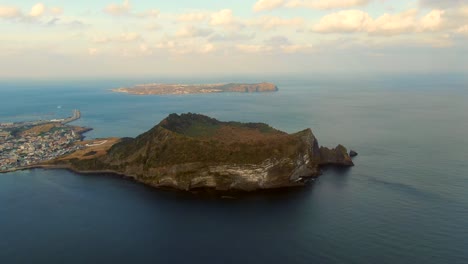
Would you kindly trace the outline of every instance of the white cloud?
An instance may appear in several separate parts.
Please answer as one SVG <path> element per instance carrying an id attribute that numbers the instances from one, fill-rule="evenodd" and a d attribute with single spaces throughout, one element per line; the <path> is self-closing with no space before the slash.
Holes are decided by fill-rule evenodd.
<path id="1" fill-rule="evenodd" d="M 312 51 L 313 47 L 310 45 L 284 45 L 286 46 L 281 46 L 281 50 L 285 53 L 291 53 L 308 52 Z"/>
<path id="2" fill-rule="evenodd" d="M 200 28 L 192 26 L 185 26 L 177 31 L 175 34 L 176 37 L 181 38 L 185 38 L 204 37 L 209 36 L 213 31 L 209 29 Z"/>
<path id="3" fill-rule="evenodd" d="M 115 40 L 122 42 L 131 42 L 143 39 L 139 33 L 131 32 L 129 33 L 123 33 Z"/>
<path id="4" fill-rule="evenodd" d="M 415 32 L 418 26 L 417 17 L 417 10 L 413 9 L 395 15 L 385 14 L 376 19 L 372 25 L 371 23 L 366 30 L 371 33 L 388 35 L 392 35 L 411 32 Z"/>
<path id="5" fill-rule="evenodd" d="M 247 21 L 247 25 L 255 26 L 265 30 L 270 30 L 275 29 L 279 27 L 298 27 L 304 25 L 304 19 L 300 18 L 283 19 L 283 18 L 271 16 L 265 16 L 248 22 Z"/>
<path id="6" fill-rule="evenodd" d="M 213 42 L 233 42 L 250 40 L 255 38 L 255 33 L 250 34 L 238 33 L 234 32 L 230 32 L 227 34 L 219 34 L 221 33 L 211 35 L 208 39 Z"/>
<path id="7" fill-rule="evenodd" d="M 152 31 L 157 31 L 162 29 L 162 26 L 158 24 L 154 23 L 152 23 L 147 25 L 146 24 L 145 29 Z"/>
<path id="8" fill-rule="evenodd" d="M 156 18 L 160 15 L 160 11 L 156 9 L 150 9 L 150 10 L 136 14 L 136 16 L 141 17 L 145 17 Z"/>
<path id="9" fill-rule="evenodd" d="M 91 41 L 96 44 L 107 44 L 112 42 L 115 43 L 123 43 L 134 42 L 142 40 L 142 38 L 140 34 L 135 32 L 126 32 L 128 33 L 123 33 L 118 36 L 109 37 L 107 36 L 99 35 L 92 38 Z"/>
<path id="10" fill-rule="evenodd" d="M 287 37 L 283 36 L 275 36 L 270 38 L 264 41 L 266 45 L 275 46 L 279 46 L 290 45 L 291 43 L 289 39 Z"/>
<path id="11" fill-rule="evenodd" d="M 102 44 L 110 42 L 111 40 L 110 38 L 102 36 L 95 36 L 94 38 L 93 36 L 92 42 L 98 44 Z"/>
<path id="12" fill-rule="evenodd" d="M 235 47 L 239 50 L 239 51 L 247 53 L 259 53 L 268 52 L 272 50 L 273 48 L 269 46 L 265 45 L 250 45 L 240 44 Z"/>
<path id="13" fill-rule="evenodd" d="M 57 7 L 51 7 L 49 10 L 49 12 L 53 15 L 59 15 L 63 14 L 63 8 Z"/>
<path id="14" fill-rule="evenodd" d="M 226 29 L 231 30 L 235 30 L 241 28 L 243 25 L 240 20 L 234 17 L 232 10 L 228 9 L 224 9 L 217 12 L 215 12 L 211 14 L 209 23 L 213 26 L 220 26 Z"/>
<path id="15" fill-rule="evenodd" d="M 124 2 L 120 4 L 111 4 L 106 7 L 105 7 L 104 11 L 109 14 L 118 16 L 121 15 L 126 15 L 130 13 L 131 7 L 129 0 L 124 0 Z"/>
<path id="16" fill-rule="evenodd" d="M 465 16 L 468 17 L 468 5 L 463 7 L 460 9 L 461 13 Z"/>
<path id="17" fill-rule="evenodd" d="M 343 33 L 344 32 L 357 32 L 366 31 L 373 22 L 373 19 L 365 12 L 358 10 L 346 10 L 324 16 L 317 25 L 314 26 L 314 31 L 326 33 L 337 32 Z"/>
<path id="18" fill-rule="evenodd" d="M 253 10 L 257 12 L 266 10 L 270 10 L 275 9 L 284 5 L 286 1 L 282 0 L 258 0 L 260 1 L 256 2 L 253 8 Z"/>
<path id="19" fill-rule="evenodd" d="M 99 52 L 100 51 L 96 48 L 90 48 L 88 49 L 88 53 L 90 56 L 94 56 L 98 54 Z"/>
<path id="20" fill-rule="evenodd" d="M 209 53 L 214 51 L 215 50 L 215 46 L 211 43 L 208 43 L 204 45 L 199 49 L 200 54 L 201 53 Z"/>
<path id="21" fill-rule="evenodd" d="M 41 22 L 41 17 L 46 17 L 57 16 L 63 14 L 63 9 L 59 7 L 48 7 L 42 3 L 38 3 L 33 5 L 28 13 L 22 12 L 19 8 L 12 6 L 0 6 L 0 18 L 9 19 L 17 19 L 18 22 L 29 22 L 27 23 L 36 22 Z"/>
<path id="22" fill-rule="evenodd" d="M 441 10 L 432 10 L 432 11 L 421 19 L 421 26 L 423 30 L 433 30 L 431 31 L 437 30 L 441 27 L 443 20 L 442 22 L 442 17 L 445 13 L 445 11 Z"/>
<path id="23" fill-rule="evenodd" d="M 456 33 L 461 34 L 467 34 L 468 36 L 468 25 L 463 25 L 465 26 L 462 26 L 457 29 L 456 28 Z"/>
<path id="24" fill-rule="evenodd" d="M 305 8 L 322 10 L 333 9 L 349 8 L 367 5 L 371 0 L 287 0 L 259 0 L 254 4 L 253 9 L 254 11 L 258 12 L 260 11 L 271 10 L 282 7 L 291 8 Z"/>
<path id="25" fill-rule="evenodd" d="M 193 13 L 188 13 L 182 14 L 177 17 L 177 21 L 180 22 L 201 22 L 207 20 L 209 16 L 207 13 L 201 12 L 191 12 Z"/>
<path id="26" fill-rule="evenodd" d="M 115 16 L 127 16 L 139 18 L 155 18 L 159 16 L 161 12 L 157 9 L 151 9 L 141 12 L 134 12 L 132 11 L 132 7 L 129 0 L 124 0 L 122 3 L 118 4 L 119 3 L 114 3 L 109 5 L 104 8 L 104 12 L 110 15 Z"/>
<path id="27" fill-rule="evenodd" d="M 149 55 L 153 54 L 153 52 L 151 48 L 145 43 L 142 43 L 139 47 L 139 51 L 141 55 Z"/>
<path id="28" fill-rule="evenodd" d="M 232 10 L 228 9 L 223 9 L 225 10 L 221 10 L 218 12 L 213 13 L 211 16 L 210 24 L 215 26 L 220 25 L 222 26 L 227 25 L 234 23 L 234 18 Z"/>
<path id="29" fill-rule="evenodd" d="M 384 14 L 376 19 L 373 19 L 368 13 L 358 10 L 349 10 L 341 11 L 324 16 L 313 28 L 314 32 L 327 33 L 346 33 L 361 32 L 379 35 L 392 35 L 417 32 L 421 32 L 436 31 L 442 27 L 444 11 L 440 10 L 433 10 L 421 18 L 419 18 L 417 10 L 412 9 L 401 13 L 393 14 Z"/>
<path id="30" fill-rule="evenodd" d="M 10 19 L 15 18 L 21 17 L 22 15 L 21 11 L 18 8 L 9 6 L 0 6 L 0 18 Z"/>
<path id="31" fill-rule="evenodd" d="M 306 8 L 324 10 L 329 9 L 333 9 L 348 8 L 362 6 L 366 5 L 372 0 L 292 0 L 286 3 L 286 7 L 293 8 Z"/>
<path id="32" fill-rule="evenodd" d="M 194 27 L 195 26 L 187 26 L 180 29 L 180 30 L 175 33 L 175 36 L 179 38 L 189 38 L 206 37 L 210 35 L 214 32 L 210 29 Z"/>
<path id="33" fill-rule="evenodd" d="M 164 40 L 156 45 L 156 48 L 166 50 L 171 53 L 179 55 L 192 54 L 205 54 L 213 52 L 216 50 L 216 46 L 208 42 L 200 43 L 199 41 L 191 40 L 178 41 L 170 40 Z"/>
<path id="34" fill-rule="evenodd" d="M 28 14 L 32 17 L 39 17 L 43 15 L 45 13 L 46 9 L 45 5 L 42 3 L 37 3 L 32 7 L 30 13 Z"/>
<path id="35" fill-rule="evenodd" d="M 307 52 L 312 50 L 312 46 L 308 45 L 304 45 L 290 44 L 289 40 L 283 41 L 276 43 L 271 43 L 272 39 L 266 41 L 265 45 L 257 44 L 240 44 L 236 45 L 236 49 L 241 52 L 246 53 L 258 54 L 261 53 L 271 53 L 275 52 L 291 54 L 301 52 Z"/>

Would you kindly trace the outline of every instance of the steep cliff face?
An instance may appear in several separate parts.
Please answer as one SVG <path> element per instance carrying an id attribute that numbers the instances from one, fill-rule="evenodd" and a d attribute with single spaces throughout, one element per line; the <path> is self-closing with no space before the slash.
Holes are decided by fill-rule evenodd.
<path id="1" fill-rule="evenodd" d="M 61 164 L 66 164 L 71 168 L 78 171 L 111 171 L 130 176 L 137 180 L 156 187 L 169 187 L 185 190 L 201 188 L 210 188 L 218 190 L 243 190 L 247 191 L 303 185 L 310 178 L 320 176 L 320 166 L 329 165 L 353 166 L 345 148 L 340 146 L 334 149 L 320 148 L 317 140 L 310 129 L 293 134 L 288 134 L 261 123 L 222 122 L 202 115 L 192 114 L 177 115 L 173 113 L 152 129 L 134 139 L 125 139 L 113 146 L 106 155 L 89 160 L 73 159 L 62 159 Z"/>

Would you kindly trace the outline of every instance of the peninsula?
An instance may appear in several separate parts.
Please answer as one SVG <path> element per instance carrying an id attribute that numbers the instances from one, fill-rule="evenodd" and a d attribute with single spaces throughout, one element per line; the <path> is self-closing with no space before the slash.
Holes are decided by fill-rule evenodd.
<path id="1" fill-rule="evenodd" d="M 197 85 L 175 84 L 159 84 L 155 83 L 151 84 L 142 84 L 127 88 L 120 88 L 112 89 L 113 92 L 126 93 L 136 95 L 174 95 L 193 94 L 216 93 L 230 92 L 245 93 L 270 92 L 274 92 L 278 91 L 278 87 L 275 84 L 264 82 L 263 83 L 251 84 L 238 84 L 234 83 L 226 84 L 201 84 Z"/>
<path id="2" fill-rule="evenodd" d="M 202 115 L 189 113 L 180 115 L 172 114 L 148 131 L 135 138 L 126 138 L 100 141 L 53 160 L 42 163 L 34 167 L 57 168 L 64 168 L 83 173 L 113 173 L 127 176 L 145 184 L 156 187 L 167 187 L 189 191 L 208 189 L 220 191 L 229 191 L 234 190 L 249 191 L 297 186 L 301 186 L 320 175 L 322 166 L 350 166 L 354 165 L 345 147 L 340 145 L 331 149 L 319 146 L 318 142 L 310 128 L 293 134 L 288 134 L 261 123 L 224 122 Z"/>

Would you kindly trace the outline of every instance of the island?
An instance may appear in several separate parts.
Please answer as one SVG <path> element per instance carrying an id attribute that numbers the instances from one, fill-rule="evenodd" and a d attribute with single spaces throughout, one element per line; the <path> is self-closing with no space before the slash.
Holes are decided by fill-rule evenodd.
<path id="1" fill-rule="evenodd" d="M 113 89 L 110 91 L 121 93 L 125 93 L 135 95 L 172 95 L 195 94 L 218 93 L 230 92 L 245 93 L 278 92 L 278 87 L 272 83 L 262 82 L 264 83 L 248 84 L 238 84 L 234 83 L 224 84 L 200 84 L 196 85 L 178 84 L 160 84 L 156 83 L 135 85 L 136 86 L 125 88 L 127 87 Z"/>
<path id="2" fill-rule="evenodd" d="M 349 167 L 354 165 L 345 147 L 339 145 L 334 148 L 321 147 L 310 128 L 290 135 L 263 123 L 224 122 L 199 114 L 188 113 L 186 114 L 172 114 L 148 131 L 134 138 L 106 139 L 97 141 L 71 153 L 30 167 L 68 169 L 81 173 L 111 173 L 130 177 L 139 182 L 158 188 L 169 188 L 187 191 L 207 190 L 224 191 L 251 191 L 298 186 L 302 186 L 319 176 L 324 166 L 332 166 Z"/>

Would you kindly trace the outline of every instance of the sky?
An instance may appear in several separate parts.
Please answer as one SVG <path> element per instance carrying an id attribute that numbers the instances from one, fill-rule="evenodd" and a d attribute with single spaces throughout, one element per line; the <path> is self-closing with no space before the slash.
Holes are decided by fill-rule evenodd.
<path id="1" fill-rule="evenodd" d="M 102 77 L 177 76 L 207 75 L 280 74 L 426 73 L 468 73 L 468 0 L 246 0 L 230 1 L 208 0 L 149 1 L 137 0 L 90 0 L 70 1 L 48 0 L 0 0 L 0 79 L 19 78 Z"/>

